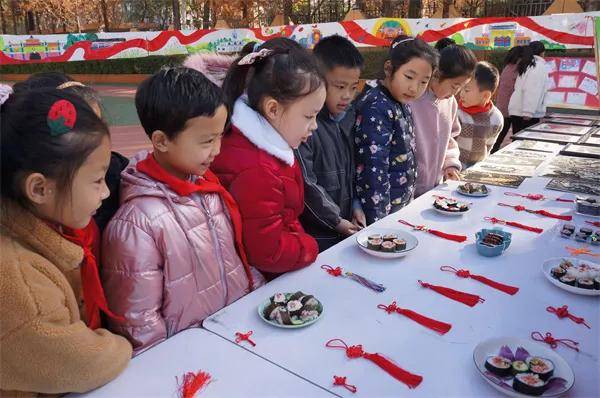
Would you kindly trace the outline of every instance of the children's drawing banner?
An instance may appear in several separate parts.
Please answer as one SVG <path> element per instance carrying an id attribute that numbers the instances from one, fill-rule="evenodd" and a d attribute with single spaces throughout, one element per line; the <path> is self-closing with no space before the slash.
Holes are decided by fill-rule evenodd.
<path id="1" fill-rule="evenodd" d="M 242 29 L 198 30 L 111 33 L 98 33 L 47 35 L 0 35 L 0 64 L 16 64 L 34 62 L 58 62 L 142 57 L 156 55 L 188 54 L 203 51 L 214 51 L 224 53 L 237 52 L 248 41 L 262 42 L 271 38 L 281 36 L 290 38 L 311 49 L 321 38 L 336 34 L 348 37 L 357 47 L 384 47 L 389 45 L 391 40 L 400 34 L 419 36 L 431 44 L 447 36 L 474 50 L 508 49 L 516 45 L 523 45 L 535 40 L 543 41 L 547 49 L 593 48 L 594 39 L 594 17 L 600 17 L 600 11 L 588 13 L 562 14 L 531 17 L 507 17 L 436 19 L 423 18 L 414 19 L 383 18 L 314 24 Z"/>
<path id="2" fill-rule="evenodd" d="M 545 99 L 546 105 L 564 105 L 564 104 L 596 107 L 600 107 L 600 102 L 598 98 L 598 85 L 596 69 L 596 63 L 594 58 L 580 58 L 562 57 L 550 58 L 546 58 L 546 67 L 548 71 L 550 80 L 549 89 Z"/>

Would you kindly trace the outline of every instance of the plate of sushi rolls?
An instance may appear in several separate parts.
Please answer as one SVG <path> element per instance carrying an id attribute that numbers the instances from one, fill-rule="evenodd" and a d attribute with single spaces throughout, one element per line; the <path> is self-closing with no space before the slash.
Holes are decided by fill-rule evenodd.
<path id="1" fill-rule="evenodd" d="M 460 194 L 465 196 L 474 197 L 485 197 L 489 195 L 491 190 L 484 184 L 467 182 L 467 183 L 459 185 L 456 190 Z"/>
<path id="2" fill-rule="evenodd" d="M 469 211 L 470 209 L 470 203 L 459 201 L 455 199 L 451 198 L 437 197 L 433 203 L 433 209 L 437 212 L 444 215 L 451 216 L 460 216 Z"/>
<path id="3" fill-rule="evenodd" d="M 591 296 L 600 296 L 600 265 L 586 260 L 568 257 L 547 259 L 542 266 L 542 271 L 544 275 L 551 283 L 560 288 L 575 294 Z"/>
<path id="4" fill-rule="evenodd" d="M 258 307 L 258 313 L 261 319 L 270 325 L 282 328 L 294 329 L 304 327 L 311 325 L 320 319 L 323 313 L 323 306 L 321 302 L 312 295 L 303 293 L 301 290 L 294 293 L 277 293 L 266 300 Z"/>
<path id="5" fill-rule="evenodd" d="M 357 234 L 356 239 L 359 247 L 367 253 L 376 257 L 390 259 L 403 257 L 418 246 L 418 239 L 413 235 L 404 231 L 393 229 L 370 229 Z"/>
<path id="6" fill-rule="evenodd" d="M 573 386 L 575 379 L 573 371 L 565 360 L 550 348 L 532 341 L 509 337 L 501 337 L 486 340 L 477 345 L 473 354 L 475 365 L 482 377 L 495 389 L 511 397 L 525 397 L 532 396 L 555 397 L 566 394 Z"/>

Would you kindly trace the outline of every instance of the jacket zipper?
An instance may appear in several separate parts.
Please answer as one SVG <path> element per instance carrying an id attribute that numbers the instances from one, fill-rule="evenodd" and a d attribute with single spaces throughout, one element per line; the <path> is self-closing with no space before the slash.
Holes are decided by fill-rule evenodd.
<path id="1" fill-rule="evenodd" d="M 218 242 L 217 232 L 216 234 L 214 220 L 210 211 L 204 200 L 204 196 L 201 196 L 200 199 L 201 206 L 207 217 L 212 240 L 217 259 L 220 269 L 221 279 L 223 284 L 224 290 L 224 306 L 227 305 L 228 291 L 228 286 L 225 267 L 223 261 L 221 248 Z"/>

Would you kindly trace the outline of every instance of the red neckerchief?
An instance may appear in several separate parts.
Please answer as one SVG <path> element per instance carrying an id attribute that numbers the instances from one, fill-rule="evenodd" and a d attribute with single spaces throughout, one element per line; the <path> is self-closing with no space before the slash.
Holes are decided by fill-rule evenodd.
<path id="1" fill-rule="evenodd" d="M 468 107 L 463 106 L 462 101 L 459 100 L 458 104 L 460 109 L 469 114 L 472 115 L 476 114 L 489 112 L 493 105 L 492 101 L 490 101 L 484 105 L 480 105 Z"/>
<path id="2" fill-rule="evenodd" d="M 69 241 L 79 246 L 83 249 L 84 255 L 81 267 L 82 288 L 86 317 L 88 326 L 92 329 L 98 329 L 101 325 L 100 310 L 109 316 L 116 319 L 124 319 L 116 315 L 109 310 L 103 288 L 100 280 L 97 259 L 99 252 L 100 234 L 97 226 L 93 219 L 84 229 L 73 229 L 63 226 L 59 229 L 57 226 L 51 225 L 60 235 Z"/>
<path id="3" fill-rule="evenodd" d="M 244 248 L 242 238 L 242 219 L 237 204 L 232 196 L 220 183 L 218 177 L 209 170 L 206 171 L 202 178 L 197 178 L 195 183 L 178 178 L 170 174 L 160 166 L 150 152 L 147 157 L 136 165 L 137 170 L 168 186 L 179 195 L 184 196 L 188 196 L 195 192 L 206 193 L 218 193 L 225 204 L 229 212 L 233 226 L 236 246 L 238 253 L 243 264 L 249 281 L 249 288 L 252 292 L 254 283 L 250 268 Z"/>

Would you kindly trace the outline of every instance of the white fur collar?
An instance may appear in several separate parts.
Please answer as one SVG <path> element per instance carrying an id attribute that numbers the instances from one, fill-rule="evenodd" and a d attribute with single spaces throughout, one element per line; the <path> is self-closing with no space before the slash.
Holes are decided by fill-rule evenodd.
<path id="1" fill-rule="evenodd" d="M 236 100 L 232 117 L 232 122 L 242 133 L 248 140 L 261 149 L 291 166 L 294 166 L 294 154 L 292 149 L 288 144 L 264 117 L 250 107 L 247 103 L 247 97 L 244 95 Z"/>

